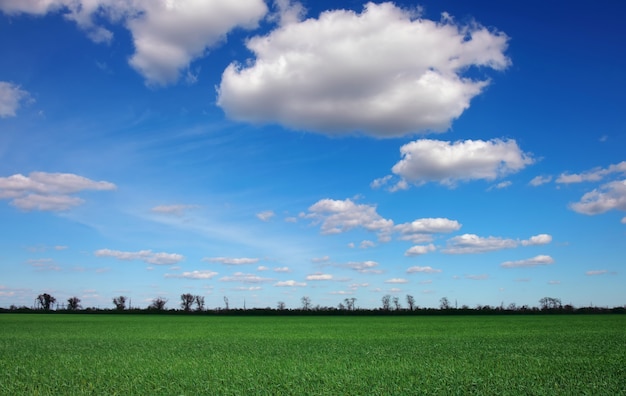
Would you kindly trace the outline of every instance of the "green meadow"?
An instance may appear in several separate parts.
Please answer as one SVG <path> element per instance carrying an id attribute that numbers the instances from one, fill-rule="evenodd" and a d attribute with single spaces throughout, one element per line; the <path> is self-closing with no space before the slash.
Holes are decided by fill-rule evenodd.
<path id="1" fill-rule="evenodd" d="M 245 316 L 68 314 L 1 314 L 0 319 L 0 395 L 246 395 L 465 395 L 469 394 L 518 395 L 626 395 L 626 315 L 414 316 Z"/>

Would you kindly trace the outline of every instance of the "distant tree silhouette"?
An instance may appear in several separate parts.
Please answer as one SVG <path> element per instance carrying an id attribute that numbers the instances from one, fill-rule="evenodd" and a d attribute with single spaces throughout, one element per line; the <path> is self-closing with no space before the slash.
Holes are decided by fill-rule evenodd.
<path id="1" fill-rule="evenodd" d="M 45 311 L 49 311 L 54 303 L 56 302 L 56 298 L 51 295 L 47 293 L 43 293 L 43 294 L 38 295 L 37 299 L 39 307 Z"/>
<path id="2" fill-rule="evenodd" d="M 226 310 L 229 310 L 229 301 L 227 297 L 225 296 L 222 298 L 224 299 L 225 307 Z"/>
<path id="3" fill-rule="evenodd" d="M 301 298 L 302 308 L 304 310 L 310 310 L 311 306 L 311 299 L 307 296 L 305 296 Z"/>
<path id="4" fill-rule="evenodd" d="M 445 310 L 450 309 L 450 303 L 447 297 L 444 297 L 440 299 L 440 309 Z"/>
<path id="5" fill-rule="evenodd" d="M 345 304 L 345 308 L 350 311 L 354 311 L 356 298 L 352 297 L 351 298 L 347 298 L 344 300 Z"/>
<path id="6" fill-rule="evenodd" d="M 156 297 L 158 298 L 153 299 L 151 304 L 149 307 L 150 309 L 159 310 L 159 311 L 164 310 L 167 300 L 161 297 Z"/>
<path id="7" fill-rule="evenodd" d="M 277 304 L 277 309 L 281 311 L 286 309 L 286 305 L 285 302 L 281 301 L 280 300 Z"/>
<path id="8" fill-rule="evenodd" d="M 401 305 L 400 302 L 399 297 L 393 297 L 393 299 L 392 300 L 396 311 L 401 309 Z"/>
<path id="9" fill-rule="evenodd" d="M 386 311 L 390 310 L 391 302 L 391 296 L 389 295 L 384 295 L 382 298 L 382 309 Z"/>
<path id="10" fill-rule="evenodd" d="M 197 295 L 196 294 L 194 301 L 195 299 L 196 306 L 196 310 L 199 311 L 203 311 L 204 309 L 205 303 L 205 299 L 203 296 Z"/>
<path id="11" fill-rule="evenodd" d="M 406 299 L 409 310 L 413 311 L 415 307 L 415 298 L 411 295 L 406 295 Z"/>
<path id="12" fill-rule="evenodd" d="M 191 310 L 192 306 L 195 300 L 195 296 L 189 293 L 185 293 L 187 294 L 183 294 L 180 296 L 181 300 L 181 308 L 186 312 L 192 311 Z"/>
<path id="13" fill-rule="evenodd" d="M 562 308 L 562 304 L 560 299 L 556 298 L 548 297 L 544 297 L 539 300 L 540 306 L 542 310 L 553 309 L 560 309 Z"/>
<path id="14" fill-rule="evenodd" d="M 77 310 L 81 308 L 80 302 L 82 301 L 77 297 L 72 297 L 67 300 L 68 304 L 67 309 L 70 310 Z"/>
<path id="15" fill-rule="evenodd" d="M 112 299 L 113 303 L 118 311 L 121 311 L 125 309 L 126 307 L 126 297 L 124 296 L 119 296 Z"/>

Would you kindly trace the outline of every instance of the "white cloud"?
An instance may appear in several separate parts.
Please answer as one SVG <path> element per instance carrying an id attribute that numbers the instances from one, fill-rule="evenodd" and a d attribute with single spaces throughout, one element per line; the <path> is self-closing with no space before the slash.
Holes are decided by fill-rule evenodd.
<path id="1" fill-rule="evenodd" d="M 530 185 L 536 187 L 551 182 L 552 178 L 552 176 L 535 176 L 529 183 Z"/>
<path id="2" fill-rule="evenodd" d="M 448 240 L 447 247 L 441 250 L 443 253 L 452 254 L 482 253 L 487 252 L 505 249 L 515 248 L 520 245 L 525 246 L 531 246 L 549 244 L 552 240 L 552 236 L 548 234 L 540 234 L 532 237 L 527 240 L 517 240 L 492 236 L 486 237 L 480 237 L 474 234 L 465 234 L 452 238 Z"/>
<path id="3" fill-rule="evenodd" d="M 199 207 L 198 205 L 182 204 L 175 204 L 171 205 L 162 205 L 156 206 L 151 209 L 152 212 L 162 214 L 169 214 L 178 216 L 182 216 L 188 209 L 194 209 Z"/>
<path id="4" fill-rule="evenodd" d="M 439 269 L 435 269 L 429 266 L 413 266 L 409 268 L 408 268 L 406 272 L 410 274 L 411 273 L 438 273 L 443 272 Z"/>
<path id="5" fill-rule="evenodd" d="M 103 181 L 97 182 L 74 174 L 62 173 L 31 172 L 28 177 L 18 174 L 7 177 L 0 177 L 0 199 L 10 199 L 12 205 L 24 210 L 59 211 L 69 210 L 73 207 L 81 205 L 85 201 L 80 198 L 70 195 L 86 190 L 93 190 L 100 191 L 117 189 L 114 184 Z"/>
<path id="6" fill-rule="evenodd" d="M 26 91 L 22 90 L 19 86 L 8 82 L 0 81 L 0 118 L 14 117 L 22 102 L 30 98 L 30 94 Z"/>
<path id="7" fill-rule="evenodd" d="M 408 283 L 408 280 L 401 278 L 393 278 L 385 281 L 385 283 L 392 284 L 401 284 Z"/>
<path id="8" fill-rule="evenodd" d="M 550 285 L 557 285 L 561 284 L 561 281 L 557 280 L 551 280 L 547 282 Z"/>
<path id="9" fill-rule="evenodd" d="M 168 265 L 180 263 L 184 258 L 184 256 L 180 254 L 159 252 L 161 253 L 155 253 L 150 250 L 143 250 L 135 252 L 128 252 L 106 249 L 101 249 L 94 252 L 95 256 L 100 257 L 111 257 L 120 260 L 130 261 L 139 260 L 149 264 L 160 265 Z"/>
<path id="10" fill-rule="evenodd" d="M 202 280 L 207 279 L 211 279 L 219 273 L 208 270 L 195 270 L 190 272 L 184 272 L 181 274 L 165 274 L 165 278 L 174 278 L 195 279 Z"/>
<path id="11" fill-rule="evenodd" d="M 238 27 L 254 28 L 267 12 L 267 7 L 263 0 L 213 0 L 209 1 L 195 0 L 160 1 L 146 0 L 120 1 L 116 0 L 7 0 L 0 2 L 0 10 L 10 14 L 27 13 L 41 15 L 51 12 L 61 11 L 66 18 L 75 22 L 94 42 L 111 42 L 114 33 L 99 25 L 97 21 L 105 19 L 112 23 L 120 23 L 131 31 L 135 52 L 128 61 L 145 79 L 148 85 L 166 85 L 177 81 L 182 70 L 186 69 L 193 60 L 204 56 L 209 49 L 223 40 L 230 31 Z"/>
<path id="12" fill-rule="evenodd" d="M 312 262 L 315 263 L 322 263 L 330 261 L 330 257 L 328 256 L 322 256 L 324 257 L 319 257 L 311 259 Z"/>
<path id="13" fill-rule="evenodd" d="M 285 281 L 280 281 L 274 284 L 275 287 L 303 287 L 307 286 L 307 283 L 303 282 L 298 282 L 294 280 L 289 280 Z"/>
<path id="14" fill-rule="evenodd" d="M 241 272 L 237 272 L 230 276 L 226 276 L 219 279 L 220 281 L 225 282 L 232 282 L 253 283 L 257 283 L 270 282 L 274 280 L 270 278 L 264 278 L 257 275 L 246 273 Z"/>
<path id="15" fill-rule="evenodd" d="M 289 268 L 289 267 L 284 266 L 286 267 L 276 267 L 272 270 L 275 272 L 280 273 L 288 273 L 292 271 Z"/>
<path id="16" fill-rule="evenodd" d="M 306 14 L 306 10 L 304 6 L 298 1 L 286 0 L 274 0 L 273 3 L 276 12 L 273 13 L 267 18 L 271 21 L 277 21 L 280 26 L 284 26 L 292 23 L 296 23 L 301 21 Z"/>
<path id="17" fill-rule="evenodd" d="M 428 244 L 430 245 L 417 245 L 410 248 L 406 251 L 404 255 L 407 256 L 411 256 L 409 257 L 423 255 L 436 250 L 435 246 L 432 244 Z"/>
<path id="18" fill-rule="evenodd" d="M 393 221 L 384 218 L 377 213 L 375 205 L 357 204 L 349 199 L 343 200 L 322 199 L 309 208 L 309 212 L 305 217 L 313 219 L 315 223 L 321 222 L 321 230 L 323 234 L 336 234 L 348 231 L 355 228 L 363 228 L 368 231 L 377 232 L 380 239 L 386 240 L 393 226 Z"/>
<path id="19" fill-rule="evenodd" d="M 552 236 L 548 234 L 538 234 L 540 235 L 533 236 L 527 240 L 520 241 L 523 246 L 528 246 L 543 245 L 551 243 L 552 239 Z"/>
<path id="20" fill-rule="evenodd" d="M 626 224 L 626 217 L 625 217 L 621 219 L 621 223 L 624 224 Z"/>
<path id="21" fill-rule="evenodd" d="M 378 269 L 374 269 L 380 264 L 378 262 L 369 260 L 370 261 L 354 262 L 350 262 L 344 266 L 351 269 L 352 269 L 360 273 L 379 274 L 384 272 Z"/>
<path id="22" fill-rule="evenodd" d="M 492 32 L 476 23 L 461 27 L 449 17 L 440 22 L 430 21 L 388 2 L 380 4 L 367 3 L 362 13 L 345 10 L 325 11 L 319 17 L 297 22 L 293 20 L 268 34 L 250 39 L 246 45 L 255 54 L 255 60 L 243 65 L 233 63 L 224 71 L 219 89 L 218 103 L 231 118 L 251 122 L 276 122 L 291 128 L 338 135 L 359 132 L 378 137 L 390 137 L 425 131 L 444 131 L 469 107 L 471 99 L 482 91 L 489 81 L 473 79 L 463 74 L 469 67 L 480 66 L 503 70 L 511 63 L 504 53 L 508 40 L 504 34 Z"/>
<path id="23" fill-rule="evenodd" d="M 55 263 L 54 259 L 48 258 L 42 258 L 40 259 L 31 259 L 27 260 L 27 263 L 35 268 L 39 271 L 61 271 L 61 267 Z"/>
<path id="24" fill-rule="evenodd" d="M 504 189 L 509 187 L 513 184 L 512 183 L 511 181 L 503 181 L 489 188 L 488 191 L 490 191 L 494 189 Z"/>
<path id="25" fill-rule="evenodd" d="M 359 245 L 359 246 L 361 249 L 365 249 L 373 247 L 377 246 L 376 245 L 373 241 L 367 240 L 363 240 Z"/>
<path id="26" fill-rule="evenodd" d="M 562 184 L 566 184 L 586 182 L 596 182 L 601 180 L 605 177 L 611 174 L 616 173 L 626 173 L 626 161 L 623 161 L 617 164 L 613 164 L 606 168 L 596 168 L 592 170 L 578 174 L 573 174 L 563 173 L 557 178 L 556 183 Z"/>
<path id="27" fill-rule="evenodd" d="M 458 221 L 445 218 L 422 218 L 409 223 L 400 224 L 395 226 L 394 230 L 401 233 L 400 239 L 405 240 L 409 240 L 416 244 L 421 243 L 426 243 L 432 241 L 432 234 L 439 233 L 448 233 L 459 230 L 462 226 Z"/>
<path id="28" fill-rule="evenodd" d="M 257 271 L 268 271 L 269 269 L 268 267 L 264 266 L 259 266 L 258 268 L 257 266 Z"/>
<path id="29" fill-rule="evenodd" d="M 474 280 L 485 280 L 489 278 L 489 275 L 487 274 L 480 274 L 478 275 L 465 275 L 466 280 L 467 279 Z"/>
<path id="30" fill-rule="evenodd" d="M 570 205 L 571 209 L 579 213 L 590 215 L 594 215 L 603 213 L 613 209 L 617 210 L 626 211 L 626 179 L 607 183 L 596 189 L 583 195 L 579 202 L 574 203 Z"/>
<path id="31" fill-rule="evenodd" d="M 239 258 L 219 257 L 215 257 L 213 258 L 203 258 L 202 261 L 215 263 L 219 263 L 227 265 L 242 265 L 255 264 L 260 260 L 257 258 Z"/>
<path id="32" fill-rule="evenodd" d="M 488 141 L 476 140 L 470 140 L 453 142 L 425 139 L 421 139 L 403 145 L 400 149 L 402 159 L 392 167 L 392 172 L 406 181 L 419 185 L 429 182 L 437 182 L 444 185 L 452 186 L 461 181 L 480 180 L 478 179 L 492 180 L 521 170 L 534 162 L 530 155 L 522 151 L 514 140 L 504 140 L 496 139 Z"/>
<path id="33" fill-rule="evenodd" d="M 307 275 L 306 278 L 306 280 L 315 281 L 333 280 L 333 276 L 330 274 L 317 273 L 315 274 Z"/>
<path id="34" fill-rule="evenodd" d="M 453 254 L 482 253 L 504 249 L 517 247 L 517 241 L 510 239 L 506 239 L 498 237 L 480 237 L 474 234 L 464 234 L 450 239 L 446 248 L 442 249 L 442 253 Z"/>
<path id="35" fill-rule="evenodd" d="M 268 211 L 264 211 L 256 214 L 256 217 L 260 220 L 266 222 L 270 220 L 271 218 L 275 216 L 275 214 L 273 211 L 269 210 Z"/>
<path id="36" fill-rule="evenodd" d="M 589 276 L 603 275 L 609 272 L 606 270 L 590 270 L 592 271 L 588 271 L 585 273 L 588 277 Z"/>
<path id="37" fill-rule="evenodd" d="M 501 267 L 506 268 L 531 267 L 546 265 L 550 265 L 554 263 L 554 259 L 552 257 L 545 255 L 538 255 L 538 256 L 528 259 L 516 261 L 509 261 L 501 263 Z"/>

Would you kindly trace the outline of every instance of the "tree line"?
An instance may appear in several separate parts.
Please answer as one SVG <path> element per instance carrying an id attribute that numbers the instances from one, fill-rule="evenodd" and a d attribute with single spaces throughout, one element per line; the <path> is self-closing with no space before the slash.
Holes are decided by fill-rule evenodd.
<path id="1" fill-rule="evenodd" d="M 37 296 L 33 307 L 18 307 L 13 305 L 8 309 L 0 309 L 0 312 L 106 312 L 201 313 L 240 314 L 353 314 L 361 315 L 374 314 L 492 314 L 533 313 L 626 313 L 626 305 L 611 308 L 605 307 L 575 307 L 570 304 L 563 305 L 559 298 L 549 297 L 540 298 L 538 306 L 517 305 L 513 303 L 506 306 L 502 304 L 498 306 L 482 305 L 472 306 L 453 304 L 446 296 L 440 299 L 438 308 L 428 308 L 418 306 L 414 297 L 407 294 L 403 301 L 399 296 L 383 295 L 380 307 L 374 308 L 359 308 L 355 297 L 346 298 L 336 306 L 327 306 L 313 305 L 311 298 L 304 295 L 300 300 L 300 307 L 293 309 L 288 309 L 284 301 L 278 301 L 275 307 L 245 309 L 245 302 L 243 309 L 230 307 L 228 298 L 224 296 L 224 306 L 211 309 L 206 307 L 204 296 L 187 293 L 180 295 L 180 299 L 175 308 L 167 308 L 168 300 L 162 297 L 155 297 L 146 309 L 132 307 L 130 299 L 122 295 L 112 298 L 112 308 L 97 308 L 93 307 L 85 308 L 81 305 L 81 299 L 75 296 L 68 298 L 65 303 L 58 302 L 56 298 L 48 293 L 42 293 Z"/>

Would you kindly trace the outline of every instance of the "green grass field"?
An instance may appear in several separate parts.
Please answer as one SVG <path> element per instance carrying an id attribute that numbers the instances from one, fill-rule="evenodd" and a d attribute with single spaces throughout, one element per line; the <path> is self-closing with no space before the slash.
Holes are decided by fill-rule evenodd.
<path id="1" fill-rule="evenodd" d="M 0 395 L 42 394 L 196 395 L 239 394 L 292 395 L 313 394 L 338 395 L 466 394 L 529 395 L 626 395 L 626 315 L 448 316 L 304 317 L 262 317 L 141 315 L 2 314 L 0 318 Z"/>

